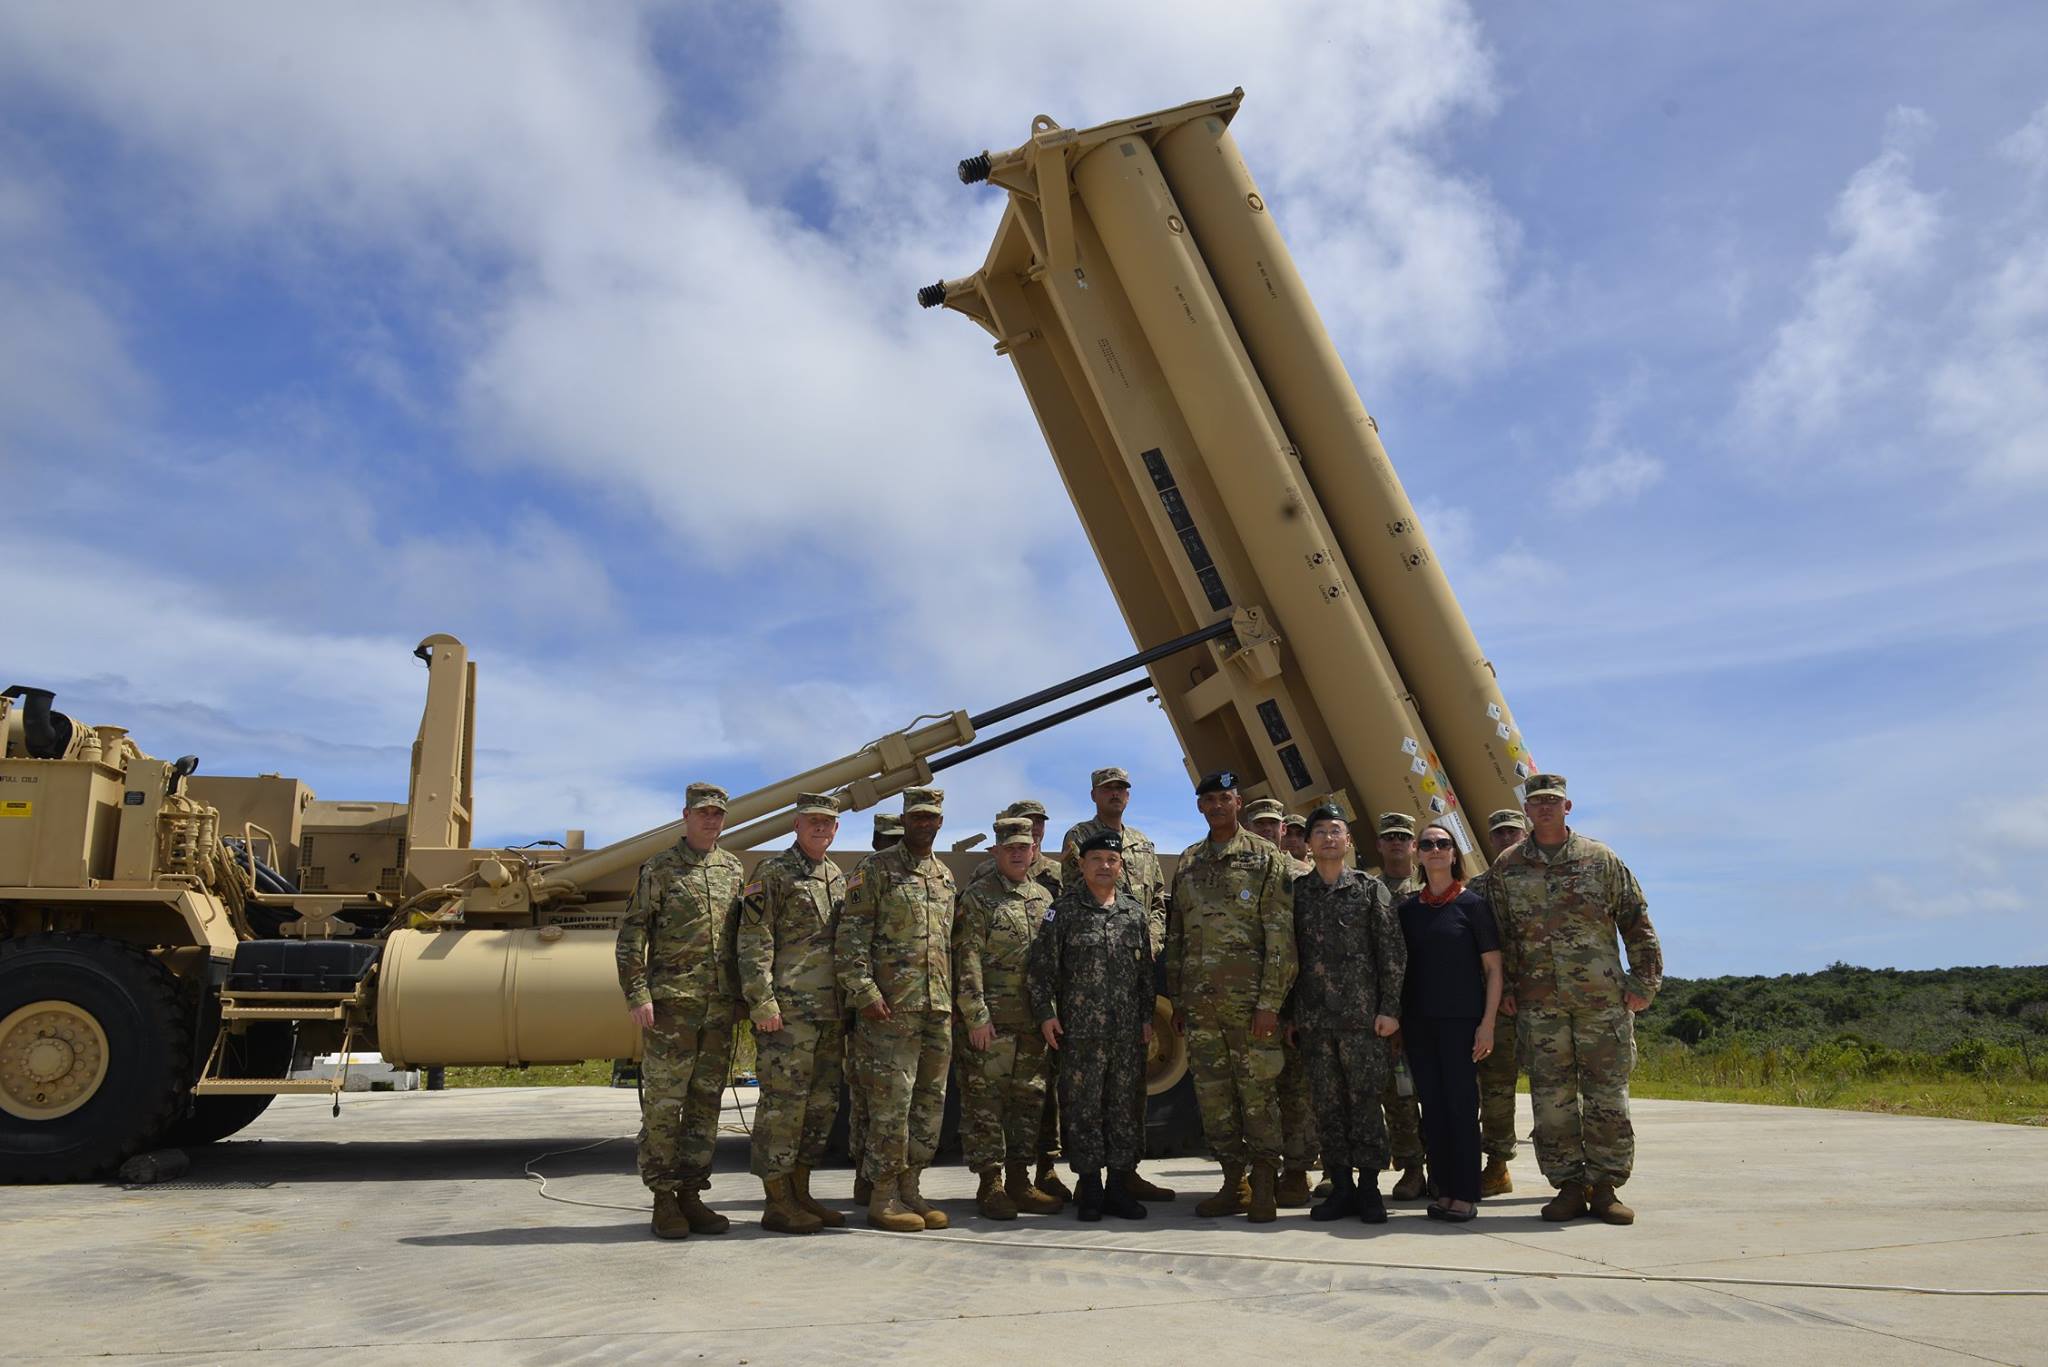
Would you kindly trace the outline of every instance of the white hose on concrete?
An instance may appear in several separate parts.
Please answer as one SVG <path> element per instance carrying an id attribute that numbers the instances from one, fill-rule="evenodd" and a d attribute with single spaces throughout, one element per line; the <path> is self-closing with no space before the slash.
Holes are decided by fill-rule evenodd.
<path id="1" fill-rule="evenodd" d="M 1568 1269 L 1555 1270 L 1316 1257 L 1243 1251 L 1203 1250 L 1159 1246 L 1087 1243 L 942 1234 L 924 1230 L 917 1241 L 1062 1253 L 1107 1253 L 1191 1259 L 1212 1259 L 1360 1269 L 1429 1272 L 1488 1277 L 1679 1284 L 1772 1289 L 1809 1289 L 1935 1296 L 1982 1297 L 2048 1297 L 2048 1288 L 1933 1287 L 1913 1285 L 1730 1277 Z M 534 1171 L 534 1165 L 551 1157 L 584 1152 L 630 1136 L 613 1136 L 576 1147 L 545 1152 L 525 1164 L 524 1176 L 538 1183 L 541 1199 L 579 1207 L 644 1214 L 649 1207 L 577 1200 L 549 1193 L 545 1176 Z M 821 1233 L 910 1237 L 850 1225 Z"/>

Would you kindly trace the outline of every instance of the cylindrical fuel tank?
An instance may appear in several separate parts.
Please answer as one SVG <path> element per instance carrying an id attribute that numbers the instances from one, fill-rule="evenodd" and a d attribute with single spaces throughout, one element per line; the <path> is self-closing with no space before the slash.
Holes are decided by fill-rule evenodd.
<path id="1" fill-rule="evenodd" d="M 439 931 L 400 930 L 388 936 L 381 959 L 377 1020 L 379 1049 L 388 1061 L 410 1065 L 512 1065 L 639 1057 L 640 1032 L 630 1019 L 616 972 L 616 931 L 545 926 L 512 930 L 462 929 Z"/>
<path id="2" fill-rule="evenodd" d="M 1384 653 L 1328 526 L 1294 465 L 1286 435 L 1234 335 L 1233 327 L 1148 145 L 1136 135 L 1112 139 L 1078 161 L 1071 176 L 1222 499 L 1226 502 L 1272 612 L 1315 697 L 1327 701 L 1323 715 L 1359 796 L 1374 811 L 1430 812 L 1436 784 L 1424 758 L 1430 745 L 1400 683 L 1386 668 Z"/>
<path id="3" fill-rule="evenodd" d="M 1194 119 L 1162 136 L 1156 153 L 1170 188 L 1280 419 L 1300 451 L 1301 463 L 1401 674 L 1411 687 L 1459 796 L 1479 812 L 1520 805 L 1519 786 L 1534 766 L 1501 693 L 1357 392 L 1223 119 L 1211 116 Z"/>

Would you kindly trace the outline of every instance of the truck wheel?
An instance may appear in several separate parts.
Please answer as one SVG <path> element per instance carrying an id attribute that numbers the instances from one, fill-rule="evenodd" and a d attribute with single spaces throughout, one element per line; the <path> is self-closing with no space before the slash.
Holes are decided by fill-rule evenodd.
<path id="1" fill-rule="evenodd" d="M 245 1128 L 266 1110 L 275 1097 L 268 1095 L 191 1096 L 188 1110 L 173 1121 L 157 1143 L 173 1147 L 187 1148 L 223 1140 Z M 284 1077 L 291 1066 L 296 1044 L 295 1028 L 292 1023 L 271 1021 L 253 1023 L 245 1033 L 228 1037 L 222 1075 L 229 1078 Z"/>
<path id="2" fill-rule="evenodd" d="M 189 1073 L 189 1027 L 172 975 L 131 946 L 90 935 L 46 932 L 0 943 L 0 1182 L 55 1182 L 80 1180 L 106 1173 L 161 1134 L 176 1114 Z"/>
<path id="3" fill-rule="evenodd" d="M 1204 1133 L 1190 1069 L 1185 1037 L 1172 1026 L 1172 1003 L 1162 995 L 1155 999 L 1153 1038 L 1147 1052 L 1146 1153 L 1151 1158 L 1182 1156 L 1202 1152 Z"/>

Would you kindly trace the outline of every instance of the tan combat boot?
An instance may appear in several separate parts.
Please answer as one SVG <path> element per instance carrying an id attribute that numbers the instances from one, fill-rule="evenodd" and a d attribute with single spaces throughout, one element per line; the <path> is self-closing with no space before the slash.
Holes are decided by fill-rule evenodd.
<path id="1" fill-rule="evenodd" d="M 822 1228 L 823 1222 L 797 1202 L 794 1195 L 791 1179 L 787 1177 L 767 1177 L 762 1180 L 766 1199 L 761 1221 L 762 1228 L 772 1231 L 799 1234 L 813 1233 Z"/>
<path id="2" fill-rule="evenodd" d="M 686 1239 L 690 1232 L 690 1226 L 680 1207 L 677 1195 L 673 1190 L 656 1190 L 653 1195 L 653 1209 L 651 1229 L 655 1237 L 666 1239 Z"/>
<path id="3" fill-rule="evenodd" d="M 1124 1178 L 1123 1187 L 1126 1193 L 1141 1201 L 1148 1202 L 1173 1202 L 1176 1198 L 1176 1191 L 1162 1187 L 1150 1182 L 1134 1169 Z"/>
<path id="4" fill-rule="evenodd" d="M 874 1228 L 894 1232 L 922 1232 L 926 1227 L 922 1216 L 901 1201 L 897 1193 L 896 1174 L 884 1174 L 882 1180 L 872 1184 L 872 1194 L 867 1208 L 869 1225 Z"/>
<path id="5" fill-rule="evenodd" d="M 1594 1215 L 1603 1222 L 1612 1225 L 1632 1225 L 1636 1215 L 1631 1208 L 1619 1200 L 1614 1185 L 1609 1182 L 1587 1187 L 1587 1200 Z"/>
<path id="6" fill-rule="evenodd" d="M 1275 1199 L 1278 1206 L 1286 1208 L 1299 1208 L 1308 1205 L 1310 1198 L 1310 1187 L 1306 1169 L 1289 1169 L 1283 1171 L 1276 1186 Z"/>
<path id="7" fill-rule="evenodd" d="M 1054 1214 L 1063 1209 L 1065 1203 L 1036 1186 L 1031 1179 L 1029 1162 L 1012 1160 L 1007 1165 L 1004 1191 L 1019 1213 Z"/>
<path id="8" fill-rule="evenodd" d="M 791 1178 L 791 1189 L 797 1203 L 820 1221 L 822 1227 L 837 1228 L 845 1224 L 845 1216 L 840 1211 L 823 1205 L 812 1197 L 809 1187 L 811 1169 L 803 1167 L 794 1168 Z"/>
<path id="9" fill-rule="evenodd" d="M 1000 1221 L 1015 1220 L 1020 1209 L 1003 1188 L 1001 1171 L 993 1164 L 980 1173 L 976 1200 L 977 1210 L 984 1218 Z"/>
<path id="10" fill-rule="evenodd" d="M 711 1210 L 702 1203 L 699 1193 L 703 1188 L 699 1186 L 677 1191 L 681 1211 L 692 1233 L 716 1235 L 726 1233 L 731 1223 L 727 1217 Z"/>
<path id="11" fill-rule="evenodd" d="M 853 1199 L 857 1204 L 864 1205 L 869 1203 L 873 1195 L 874 1185 L 866 1176 L 857 1173 L 853 1185 Z"/>
<path id="12" fill-rule="evenodd" d="M 1057 1175 L 1056 1160 L 1052 1158 L 1041 1158 L 1033 1184 L 1042 1192 L 1057 1199 L 1063 1203 L 1073 1201 L 1073 1192 Z"/>
<path id="13" fill-rule="evenodd" d="M 1275 1168 L 1269 1164 L 1255 1162 L 1252 1166 L 1250 1177 L 1250 1196 L 1247 1212 L 1247 1220 L 1251 1223 L 1272 1223 L 1277 1217 L 1276 1194 L 1277 1174 Z"/>
<path id="14" fill-rule="evenodd" d="M 1567 1222 L 1585 1215 L 1588 1209 L 1586 1187 L 1581 1183 L 1568 1183 L 1540 1211 L 1543 1221 L 1556 1223 Z"/>
<path id="15" fill-rule="evenodd" d="M 949 1220 L 945 1213 L 937 1209 L 922 1197 L 920 1187 L 922 1168 L 906 1168 L 899 1177 L 898 1196 L 902 1204 L 919 1215 L 926 1229 L 941 1230 L 949 1228 Z"/>
<path id="16" fill-rule="evenodd" d="M 1403 1174 L 1389 1193 L 1389 1199 L 1400 1201 L 1410 1201 L 1419 1199 L 1425 1194 L 1427 1185 L 1425 1167 L 1420 1164 L 1404 1169 Z"/>
<path id="17" fill-rule="evenodd" d="M 1514 1189 L 1507 1161 L 1494 1155 L 1489 1160 L 1481 1178 L 1481 1198 L 1489 1198 L 1511 1193 Z"/>
<path id="18" fill-rule="evenodd" d="M 1244 1166 L 1225 1164 L 1222 1171 L 1223 1179 L 1218 1192 L 1197 1204 L 1195 1209 L 1198 1216 L 1217 1217 L 1239 1214 L 1246 1210 L 1250 1204 L 1251 1194 Z"/>

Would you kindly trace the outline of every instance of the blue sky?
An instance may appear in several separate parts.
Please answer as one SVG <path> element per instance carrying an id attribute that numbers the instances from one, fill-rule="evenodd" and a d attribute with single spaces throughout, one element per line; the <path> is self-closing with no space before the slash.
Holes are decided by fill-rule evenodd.
<path id="1" fill-rule="evenodd" d="M 128 8 L 22 4 L 0 10 L 0 531 L 29 574 L 9 602 L 5 672 L 214 772 L 296 772 L 327 797 L 399 798 L 424 680 L 409 648 L 436 630 L 463 636 L 482 667 L 480 828 L 494 837 L 620 836 L 667 819 L 691 776 L 751 784 L 842 753 L 927 711 L 981 708 L 1131 649 L 1012 374 L 968 323 L 916 310 L 914 288 L 979 264 L 1001 200 L 953 180 L 960 155 L 1021 142 L 1035 113 L 1090 124 L 1245 86 L 1237 132 L 1541 761 L 1572 777 L 1579 828 L 1615 843 L 1643 879 L 1677 974 L 2048 960 L 2039 890 L 2048 879 L 2048 535 L 2048 31 L 2031 5 L 1631 6 L 1578 16 L 1528 7 L 1350 3 L 1181 7 L 1170 25 L 1118 6 L 1052 6 L 1040 31 L 955 6 L 550 7 Z M 1171 733 L 1138 699 L 945 775 L 960 828 L 1027 791 L 1077 819 L 1091 766 L 1122 761 L 1139 777 L 1133 817 L 1172 848 L 1199 831 Z"/>

